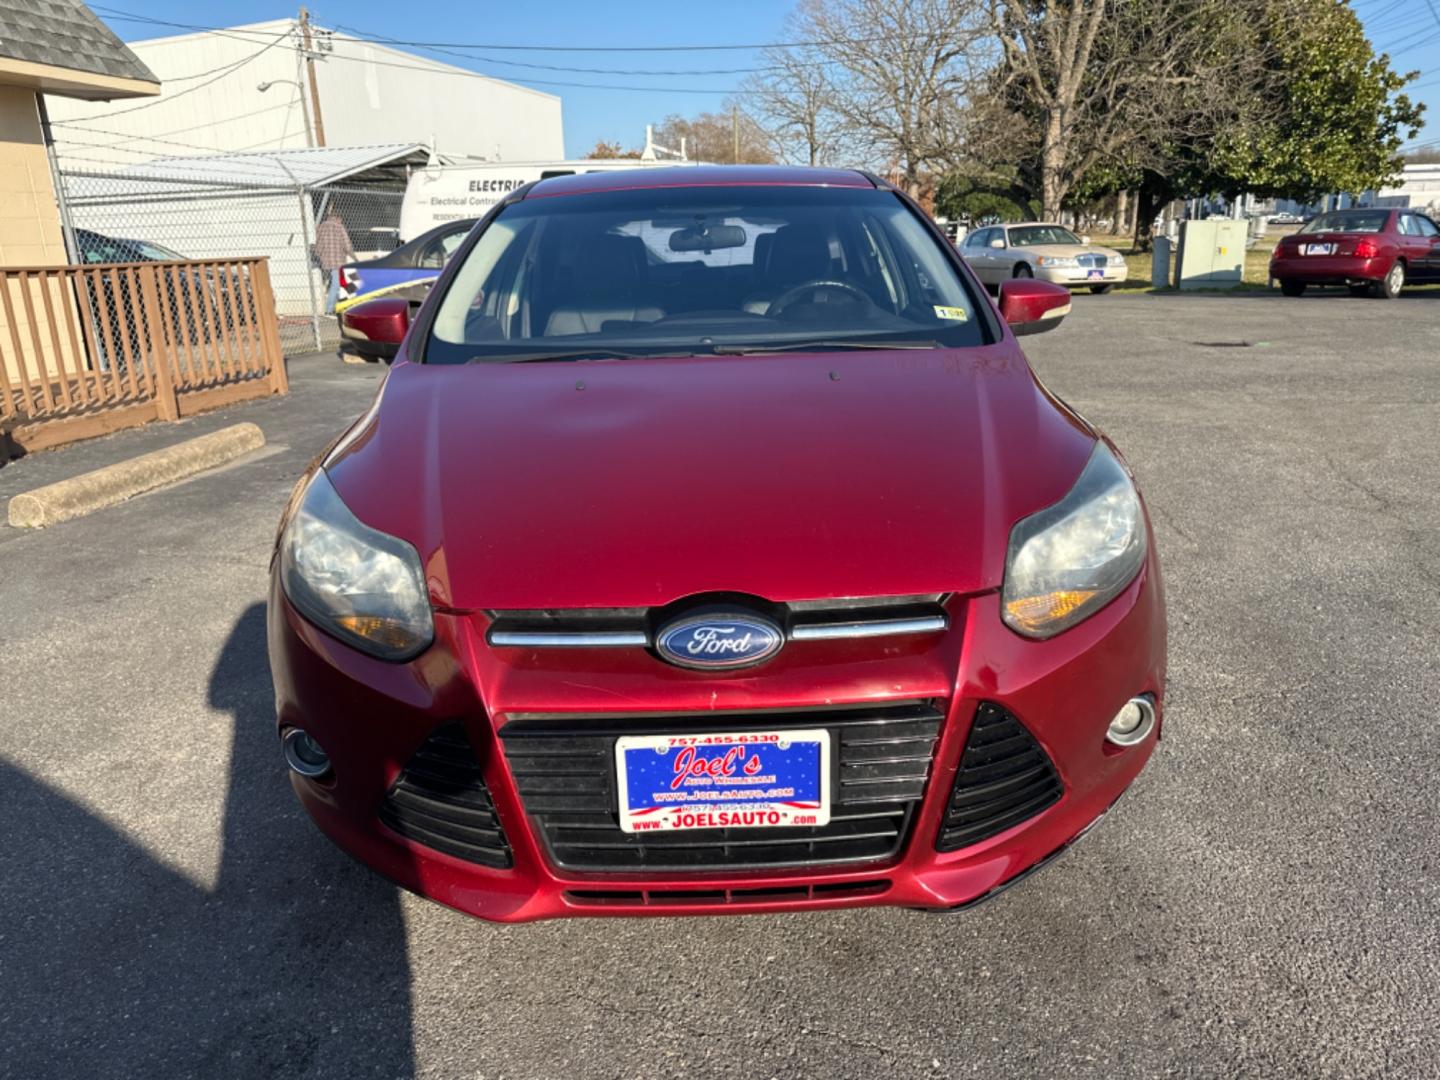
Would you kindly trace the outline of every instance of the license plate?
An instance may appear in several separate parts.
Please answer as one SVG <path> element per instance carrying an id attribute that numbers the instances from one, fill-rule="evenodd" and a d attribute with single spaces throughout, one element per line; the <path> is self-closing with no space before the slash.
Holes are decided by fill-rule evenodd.
<path id="1" fill-rule="evenodd" d="M 1088 273 L 1087 277 L 1090 279 L 1103 279 L 1104 271 L 1100 269 L 1091 269 Z"/>
<path id="2" fill-rule="evenodd" d="M 1321 243 L 1319 244 L 1308 244 L 1304 246 L 1303 253 L 1307 255 L 1329 255 L 1334 253 L 1335 244 L 1331 243 Z"/>
<path id="3" fill-rule="evenodd" d="M 717 734 L 622 736 L 615 745 L 621 828 L 628 833 L 716 828 L 808 827 L 828 824 L 830 813 L 830 735 L 825 729 Z"/>

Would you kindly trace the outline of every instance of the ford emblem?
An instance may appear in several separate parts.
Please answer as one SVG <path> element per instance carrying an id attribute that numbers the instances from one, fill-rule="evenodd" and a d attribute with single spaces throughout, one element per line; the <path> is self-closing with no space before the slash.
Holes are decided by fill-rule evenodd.
<path id="1" fill-rule="evenodd" d="M 673 664 L 694 669 L 711 670 L 735 669 L 757 664 L 773 656 L 784 644 L 784 636 L 780 626 L 759 615 L 722 612 L 684 617 L 663 627 L 657 636 L 656 647 L 662 657 Z"/>

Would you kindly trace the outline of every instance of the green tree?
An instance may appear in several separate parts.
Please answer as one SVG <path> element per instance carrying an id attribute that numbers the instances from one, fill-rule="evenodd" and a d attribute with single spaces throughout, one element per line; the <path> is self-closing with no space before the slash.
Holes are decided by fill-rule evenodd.
<path id="1" fill-rule="evenodd" d="M 1357 16 L 1343 0 L 1272 0 L 1260 31 L 1267 36 L 1268 77 L 1262 88 L 1270 104 L 1259 123 L 1217 133 L 1209 166 L 1209 188 L 1232 194 L 1244 191 L 1309 201 L 1329 192 L 1356 192 L 1376 187 L 1396 178 L 1403 164 L 1399 146 L 1418 132 L 1424 107 L 1399 91 L 1419 73 L 1398 74 L 1391 68 L 1388 55 L 1375 53 Z"/>
<path id="2" fill-rule="evenodd" d="M 1136 247 L 1148 249 L 1152 222 L 1160 206 L 1179 196 L 1245 192 L 1310 200 L 1325 192 L 1366 190 L 1398 174 L 1400 145 L 1419 125 L 1421 108 L 1399 91 L 1413 76 L 1394 73 L 1386 56 L 1375 54 L 1347 0 L 1077 0 L 1073 3 L 997 0 L 997 24 L 1007 47 L 988 102 L 990 129 L 1002 132 L 998 147 L 1032 193 L 1043 199 L 1046 215 L 1129 189 L 1137 194 Z M 974 141 L 991 161 L 997 160 L 997 146 Z"/>
<path id="3" fill-rule="evenodd" d="M 1017 181 L 997 176 L 976 176 L 963 171 L 953 171 L 943 176 L 937 185 L 935 205 L 936 214 L 953 220 L 964 219 L 979 221 L 993 218 L 1012 221 L 1034 219 L 1040 206 Z"/>
<path id="4" fill-rule="evenodd" d="M 1130 173 L 1137 192 L 1136 248 L 1149 249 L 1152 223 L 1159 208 L 1175 198 L 1219 192 L 1232 197 L 1244 192 L 1308 202 L 1330 192 L 1356 192 L 1378 187 L 1396 178 L 1404 163 L 1398 149 L 1406 137 L 1414 138 L 1424 108 L 1399 91 L 1416 73 L 1396 74 L 1385 54 L 1375 54 L 1356 15 L 1343 0 L 1267 0 L 1254 29 L 1252 89 L 1234 113 L 1194 139 L 1158 143 Z"/>

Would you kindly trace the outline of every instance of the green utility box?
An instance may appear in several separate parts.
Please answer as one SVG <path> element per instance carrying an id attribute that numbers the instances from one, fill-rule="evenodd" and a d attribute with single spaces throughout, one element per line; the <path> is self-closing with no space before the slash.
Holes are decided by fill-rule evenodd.
<path id="1" fill-rule="evenodd" d="M 1242 284 L 1248 231 L 1245 220 L 1194 220 L 1183 222 L 1175 273 L 1177 289 L 1212 288 L 1228 288 Z"/>

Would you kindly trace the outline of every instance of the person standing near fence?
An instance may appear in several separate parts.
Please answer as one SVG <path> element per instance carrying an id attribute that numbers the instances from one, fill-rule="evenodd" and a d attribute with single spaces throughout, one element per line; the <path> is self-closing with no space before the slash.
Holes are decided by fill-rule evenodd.
<path id="1" fill-rule="evenodd" d="M 316 238 L 313 246 L 315 258 L 326 279 L 327 293 L 325 314 L 333 313 L 338 299 L 339 283 L 338 268 L 354 258 L 351 239 L 337 209 L 333 204 L 327 209 L 325 217 L 316 228 Z"/>

